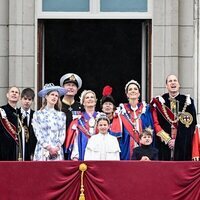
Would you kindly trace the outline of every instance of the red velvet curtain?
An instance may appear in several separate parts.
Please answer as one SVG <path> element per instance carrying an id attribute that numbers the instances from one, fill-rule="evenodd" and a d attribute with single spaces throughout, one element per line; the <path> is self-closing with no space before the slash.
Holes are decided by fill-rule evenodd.
<path id="1" fill-rule="evenodd" d="M 135 199 L 140 200 L 150 199 L 159 200 L 163 199 L 170 200 L 200 200 L 200 162 L 162 162 L 158 161 L 153 162 L 129 161 L 89 161 L 84 162 L 88 167 L 84 175 L 84 192 L 86 200 L 131 200 Z M 60 200 L 79 200 L 81 173 L 79 170 L 79 166 L 81 162 L 69 161 L 63 161 L 61 162 L 0 162 L 0 177 L 1 182 L 0 191 L 0 199 L 10 199 L 27 200 L 31 199 Z"/>

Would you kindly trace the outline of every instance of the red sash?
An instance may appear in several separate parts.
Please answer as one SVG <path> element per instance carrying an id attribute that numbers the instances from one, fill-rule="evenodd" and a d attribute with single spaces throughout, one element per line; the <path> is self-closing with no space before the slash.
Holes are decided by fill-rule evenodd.
<path id="1" fill-rule="evenodd" d="M 121 119 L 124 126 L 126 128 L 130 135 L 134 140 L 136 142 L 139 144 L 139 134 L 137 130 L 135 130 L 135 128 L 133 126 L 125 116 L 121 115 Z"/>
<path id="2" fill-rule="evenodd" d="M 84 133 L 86 137 L 90 138 L 92 135 L 88 134 L 89 131 L 87 132 L 87 130 L 89 130 L 89 125 L 88 125 L 88 122 L 87 122 L 84 124 L 84 127 L 82 127 L 82 125 L 78 124 L 77 128 L 83 133 Z M 96 135 L 97 134 L 97 129 L 94 130 Z M 81 119 L 79 119 L 80 121 Z M 82 123 L 83 123 L 83 122 Z M 85 127 L 85 128 L 84 127 Z M 86 129 L 86 130 L 85 130 Z"/>
<path id="3" fill-rule="evenodd" d="M 18 141 L 16 127 L 10 122 L 9 122 L 7 118 L 2 118 L 1 113 L 0 114 L 0 120 L 2 125 L 8 134 L 14 139 L 18 146 Z"/>
<path id="4" fill-rule="evenodd" d="M 86 135 L 89 139 L 91 137 L 81 125 L 78 125 L 77 127 L 81 132 L 85 134 L 85 137 Z M 86 126 L 85 128 L 87 129 Z"/>
<path id="5" fill-rule="evenodd" d="M 152 105 L 155 103 L 157 107 L 158 110 L 167 121 L 171 124 L 171 122 L 167 119 L 162 107 L 161 103 L 158 99 L 154 98 L 153 97 L 151 104 Z M 166 106 L 165 107 L 167 114 L 172 121 L 174 121 L 175 116 L 174 115 L 170 109 Z M 177 127 L 177 123 L 173 123 L 173 125 L 176 129 Z"/>

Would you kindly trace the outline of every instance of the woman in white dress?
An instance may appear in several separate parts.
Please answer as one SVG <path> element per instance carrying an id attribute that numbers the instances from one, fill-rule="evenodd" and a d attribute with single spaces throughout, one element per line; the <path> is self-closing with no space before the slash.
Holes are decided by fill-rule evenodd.
<path id="1" fill-rule="evenodd" d="M 97 124 L 97 129 L 99 132 L 99 134 L 93 135 L 88 141 L 87 147 L 86 148 L 84 160 L 120 160 L 120 149 L 119 144 L 117 138 L 113 136 L 108 133 L 110 122 L 108 118 L 105 113 L 99 113 L 96 118 Z"/>
<path id="2" fill-rule="evenodd" d="M 65 139 L 66 127 L 66 115 L 60 111 L 60 107 L 61 103 L 60 102 L 59 97 L 65 94 L 66 90 L 63 88 L 58 86 L 54 86 L 51 82 L 50 84 L 45 84 L 42 90 L 37 95 L 44 98 L 44 99 L 42 108 L 34 113 L 32 123 L 37 141 L 36 150 L 35 148 L 34 156 L 33 160 L 38 161 L 45 161 L 64 160 L 63 151 L 62 145 L 63 145 Z"/>

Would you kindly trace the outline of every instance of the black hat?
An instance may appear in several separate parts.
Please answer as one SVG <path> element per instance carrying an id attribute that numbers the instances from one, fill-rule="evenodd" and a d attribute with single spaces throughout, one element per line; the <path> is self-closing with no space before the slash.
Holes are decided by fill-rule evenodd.
<path id="1" fill-rule="evenodd" d="M 112 94 L 112 87 L 108 85 L 104 87 L 103 90 L 102 94 L 103 96 L 100 101 L 101 108 L 102 106 L 105 102 L 110 102 L 114 105 L 115 105 L 115 101 L 111 94 Z"/>

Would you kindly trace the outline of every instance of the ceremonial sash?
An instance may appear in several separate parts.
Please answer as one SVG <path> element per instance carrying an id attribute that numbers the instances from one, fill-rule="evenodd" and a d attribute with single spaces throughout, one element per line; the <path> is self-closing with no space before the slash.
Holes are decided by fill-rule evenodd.
<path id="1" fill-rule="evenodd" d="M 7 118 L 2 118 L 1 111 L 0 113 L 0 120 L 2 125 L 8 134 L 13 138 L 17 145 L 18 145 L 18 141 L 16 127 L 10 122 L 9 122 Z"/>
<path id="2" fill-rule="evenodd" d="M 121 115 L 121 119 L 124 126 L 127 130 L 129 134 L 134 140 L 138 145 L 139 143 L 139 134 L 137 130 L 133 126 L 124 115 Z"/>
<path id="3" fill-rule="evenodd" d="M 78 125 L 77 128 L 88 138 L 92 137 L 91 136 L 91 135 L 88 134 L 84 128 L 80 125 Z"/>
<path id="4" fill-rule="evenodd" d="M 68 149 L 70 149 L 72 146 L 73 145 L 76 133 L 76 130 L 73 128 L 71 127 L 76 126 L 77 122 L 78 124 L 78 119 L 76 119 L 72 121 L 68 129 L 67 128 L 66 137 L 65 148 Z"/>
<path id="5" fill-rule="evenodd" d="M 151 104 L 152 105 L 155 103 L 157 107 L 158 110 L 165 119 L 171 124 L 171 123 L 167 118 L 162 107 L 162 105 L 160 101 L 158 99 L 154 98 L 153 97 Z M 164 105 L 166 110 L 167 114 L 172 121 L 174 121 L 175 117 L 173 113 L 168 107 Z M 176 129 L 177 127 L 177 123 L 173 123 L 173 125 Z"/>
<path id="6" fill-rule="evenodd" d="M 82 125 L 78 124 L 77 128 L 84 134 L 86 134 L 84 135 L 88 138 L 89 138 L 93 135 L 90 135 L 88 129 L 89 131 L 89 127 L 88 122 L 84 124 L 83 123 L 82 121 Z M 95 135 L 97 132 L 97 130 L 95 130 Z M 81 120 L 80 118 L 79 120 Z"/>
<path id="7" fill-rule="evenodd" d="M 92 136 L 87 133 L 88 127 L 88 125 L 87 124 L 83 125 L 86 126 L 85 129 L 77 122 L 82 119 L 76 119 L 72 121 L 69 128 L 68 127 L 66 141 L 66 146 L 65 144 L 66 149 L 67 149 L 71 148 L 69 147 L 73 145 L 76 133 L 76 130 L 72 128 L 74 127 L 72 126 L 76 126 L 79 131 L 80 131 L 88 137 L 86 138 L 90 138 Z"/>

